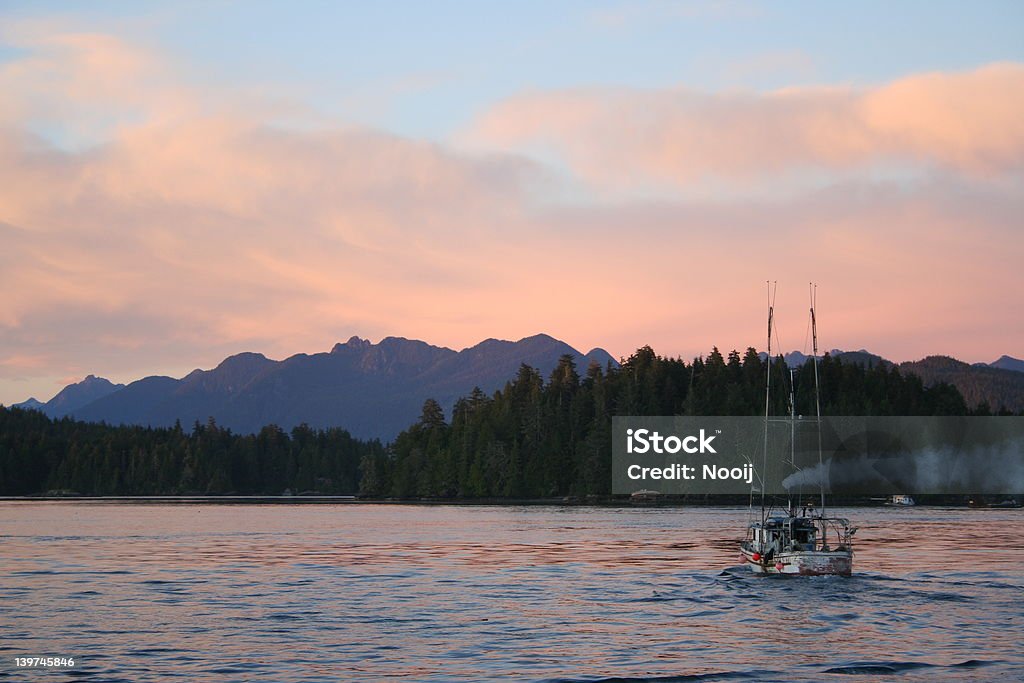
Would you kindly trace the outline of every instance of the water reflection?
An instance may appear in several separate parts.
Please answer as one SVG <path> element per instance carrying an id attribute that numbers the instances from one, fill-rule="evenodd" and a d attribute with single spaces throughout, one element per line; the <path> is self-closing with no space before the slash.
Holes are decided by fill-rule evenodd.
<path id="1" fill-rule="evenodd" d="M 10 664 L 15 654 L 74 655 L 86 679 L 290 681 L 407 677 L 413 680 L 598 680 L 604 677 L 741 676 L 773 680 L 872 679 L 881 672 L 900 673 L 902 680 L 1020 678 L 1024 672 L 1016 628 L 1024 614 L 1024 553 L 1015 546 L 1020 510 L 864 509 L 841 511 L 859 524 L 854 578 L 762 579 L 733 567 L 747 518 L 746 509 L 632 509 L 352 505 L 296 506 L 137 505 L 12 503 L 0 505 L 0 656 L 0 676 L 25 680 Z"/>

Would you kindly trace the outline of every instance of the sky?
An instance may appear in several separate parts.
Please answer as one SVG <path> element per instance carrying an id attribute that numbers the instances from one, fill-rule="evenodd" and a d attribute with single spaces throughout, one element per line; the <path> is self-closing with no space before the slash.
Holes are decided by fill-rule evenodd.
<path id="1" fill-rule="evenodd" d="M 350 337 L 404 336 L 459 350 L 490 337 L 514 340 L 544 331 L 584 351 L 600 345 L 619 358 L 648 343 L 661 355 L 694 357 L 712 348 L 764 348 L 766 281 L 777 281 L 778 344 L 807 352 L 808 282 L 817 281 L 820 347 L 870 350 L 897 361 L 945 353 L 973 363 L 1024 354 L 1024 4 L 1017 2 L 639 2 L 96 2 L 0 2 L 0 404 L 50 396 L 90 373 L 123 382 L 158 373 L 178 377 L 245 350 L 276 358 L 325 350 Z"/>

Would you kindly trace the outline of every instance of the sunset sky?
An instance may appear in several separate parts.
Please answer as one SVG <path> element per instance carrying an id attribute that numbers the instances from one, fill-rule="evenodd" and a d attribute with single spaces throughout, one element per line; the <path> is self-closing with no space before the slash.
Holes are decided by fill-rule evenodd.
<path id="1" fill-rule="evenodd" d="M 669 356 L 764 345 L 765 280 L 778 280 L 778 331 L 784 350 L 805 350 L 808 281 L 818 281 L 821 346 L 867 349 L 897 361 L 944 353 L 972 362 L 1024 355 L 1024 3 L 1020 2 L 706 2 L 355 2 L 1 3 L 0 21 L 0 404 L 48 397 L 91 372 L 118 381 L 211 367 L 233 352 L 258 351 L 274 358 L 326 350 L 350 337 L 404 336 L 458 349 L 491 337 L 514 340 L 544 331 L 584 351 L 599 345 L 618 357 L 646 344 Z"/>

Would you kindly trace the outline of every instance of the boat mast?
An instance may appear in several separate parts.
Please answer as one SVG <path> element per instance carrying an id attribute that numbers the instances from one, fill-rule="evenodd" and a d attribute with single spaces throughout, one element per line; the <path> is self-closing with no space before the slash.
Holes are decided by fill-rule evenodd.
<path id="1" fill-rule="evenodd" d="M 762 524 L 766 520 L 765 505 L 765 499 L 768 441 L 771 367 L 772 357 L 771 346 L 773 315 L 773 306 L 774 298 L 771 281 L 766 281 L 768 292 L 768 310 L 767 341 L 766 374 L 765 410 L 764 433 L 764 447 L 763 452 L 761 496 Z"/>
<path id="2" fill-rule="evenodd" d="M 795 407 L 795 370 L 790 367 L 790 394 L 789 398 L 790 406 L 790 423 L 791 429 L 790 442 L 791 446 L 790 463 L 796 469 L 795 454 L 795 422 L 796 418 Z M 801 505 L 802 501 L 802 484 L 798 484 L 797 491 L 797 506 Z M 792 497 L 789 498 L 789 506 L 790 514 L 793 515 L 794 509 Z"/>
<path id="3" fill-rule="evenodd" d="M 825 516 L 825 499 L 824 476 L 822 449 L 820 393 L 818 367 L 818 350 L 816 328 L 816 316 L 815 312 L 816 302 L 816 283 L 809 283 L 810 297 L 810 312 L 812 335 L 812 354 L 814 366 L 815 397 L 816 409 L 819 465 L 819 480 L 821 507 L 821 517 Z"/>

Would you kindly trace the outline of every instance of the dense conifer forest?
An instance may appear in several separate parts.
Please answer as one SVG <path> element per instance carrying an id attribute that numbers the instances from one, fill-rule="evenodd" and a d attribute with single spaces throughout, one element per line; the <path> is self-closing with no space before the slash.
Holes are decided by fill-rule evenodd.
<path id="1" fill-rule="evenodd" d="M 526 364 L 504 388 L 489 396 L 478 390 L 459 400 L 450 416 L 432 398 L 425 402 L 421 418 L 388 445 L 357 440 L 341 429 L 315 430 L 303 425 L 287 433 L 272 424 L 253 435 L 234 434 L 213 422 L 168 428 L 121 427 L 51 419 L 36 411 L 0 407 L 0 495 L 28 495 L 52 492 L 98 495 L 259 494 L 312 493 L 404 498 L 530 498 L 608 494 L 610 485 L 612 415 L 755 415 L 763 413 L 766 362 L 752 349 L 724 357 L 717 349 L 691 363 L 659 356 L 645 346 L 616 367 L 594 365 L 580 370 L 567 355 L 546 379 Z M 825 356 L 819 364 L 824 415 L 970 415 L 961 393 L 946 383 L 927 388 L 917 376 L 886 365 L 865 366 Z M 772 413 L 788 413 L 790 373 L 781 357 L 773 360 Z M 796 368 L 793 375 L 798 413 L 813 413 L 813 365 Z"/>
<path id="2" fill-rule="evenodd" d="M 50 418 L 37 411 L 6 408 L 0 409 L 0 495 L 26 495 L 47 493 L 94 495 L 281 494 L 286 488 L 297 493 L 314 490 L 327 494 L 351 494 L 358 490 L 360 459 L 385 452 L 378 441 L 360 442 L 341 429 L 315 430 L 300 425 L 289 434 L 271 424 L 254 435 L 239 435 L 217 426 L 213 420 L 185 431 L 179 425 L 172 428 L 117 427 Z"/>

